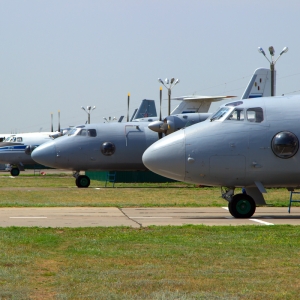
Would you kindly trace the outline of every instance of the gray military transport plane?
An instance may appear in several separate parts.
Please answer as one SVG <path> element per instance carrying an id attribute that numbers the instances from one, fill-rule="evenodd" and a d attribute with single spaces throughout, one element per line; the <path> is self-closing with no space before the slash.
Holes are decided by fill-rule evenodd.
<path id="1" fill-rule="evenodd" d="M 277 187 L 285 187 L 291 190 L 300 187 L 300 176 L 299 167 L 300 155 L 299 148 L 300 130 L 299 121 L 300 95 L 291 96 L 271 97 L 235 101 L 225 104 L 213 115 L 205 121 L 176 132 L 158 141 L 148 148 L 143 155 L 143 162 L 148 169 L 163 176 L 177 180 L 207 186 L 221 186 L 222 196 L 228 203 L 229 212 L 236 218 L 250 218 L 254 213 L 257 205 L 266 205 L 263 195 L 266 188 Z M 246 192 L 234 194 L 235 188 L 244 187 Z"/>
<path id="2" fill-rule="evenodd" d="M 31 155 L 34 161 L 46 166 L 56 168 L 73 170 L 77 186 L 87 188 L 90 184 L 90 180 L 88 176 L 84 175 L 80 175 L 80 171 L 92 170 L 113 171 L 136 171 L 147 170 L 142 161 L 142 155 L 147 148 L 159 139 L 159 126 L 153 129 L 149 123 L 149 118 L 147 123 L 143 121 L 137 122 L 87 124 L 74 127 L 68 134 L 60 138 L 43 144 L 34 150 Z M 200 113 L 190 113 L 165 117 L 167 127 L 161 129 L 167 134 L 175 131 L 192 124 L 206 120 L 211 114 L 203 111 Z M 269 71 L 265 69 L 257 69 L 249 83 L 251 86 L 246 89 L 248 97 L 251 95 L 251 91 L 263 93 L 264 91 L 269 92 L 267 83 Z M 187 100 L 182 99 L 184 103 L 179 105 L 187 107 L 194 107 L 195 101 L 194 97 Z M 208 102 L 211 103 L 214 97 L 205 97 L 205 101 L 206 111 L 209 107 Z M 198 97 L 198 107 L 200 107 L 203 99 Z M 168 122 L 168 118 L 172 118 L 173 126 Z M 173 117 L 176 117 L 180 122 L 175 123 Z M 218 98 L 218 101 L 226 97 Z"/>

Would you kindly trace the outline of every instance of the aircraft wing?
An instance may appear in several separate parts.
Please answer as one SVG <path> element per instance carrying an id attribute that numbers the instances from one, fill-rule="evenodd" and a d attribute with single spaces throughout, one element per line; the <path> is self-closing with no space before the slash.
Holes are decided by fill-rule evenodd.
<path id="1" fill-rule="evenodd" d="M 180 100 L 181 102 L 171 113 L 171 115 L 177 114 L 188 113 L 207 113 L 210 107 L 212 102 L 215 102 L 227 99 L 237 97 L 235 96 L 208 96 L 190 95 L 186 95 L 188 96 L 175 97 L 171 99 L 174 100 Z"/>
<path id="2" fill-rule="evenodd" d="M 171 100 L 190 101 L 209 101 L 215 102 L 216 101 L 220 101 L 221 99 L 232 98 L 237 97 L 235 96 L 202 96 L 194 95 L 191 95 L 187 96 L 183 96 L 179 97 L 171 98 Z"/>

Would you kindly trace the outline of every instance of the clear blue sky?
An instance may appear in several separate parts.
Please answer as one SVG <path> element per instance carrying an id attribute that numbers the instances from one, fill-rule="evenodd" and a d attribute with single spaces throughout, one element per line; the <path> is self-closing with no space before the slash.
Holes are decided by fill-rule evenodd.
<path id="1" fill-rule="evenodd" d="M 50 113 L 54 113 L 54 128 L 57 128 L 57 110 L 61 111 L 61 126 L 84 124 L 88 116 L 80 107 L 89 105 L 98 107 L 91 114 L 91 122 L 103 122 L 103 117 L 127 115 L 127 93 L 131 93 L 130 115 L 144 98 L 159 100 L 159 85 L 157 78 L 175 77 L 180 79 L 180 83 L 172 91 L 172 96 L 180 96 L 195 93 L 202 95 L 241 95 L 255 69 L 259 67 L 269 68 L 269 62 L 256 50 L 260 45 L 268 54 L 268 47 L 273 44 L 277 56 L 285 45 L 289 47 L 289 52 L 283 55 L 276 64 L 277 76 L 277 94 L 296 92 L 300 93 L 300 71 L 299 64 L 300 42 L 298 34 L 300 23 L 299 13 L 300 5 L 299 0 L 274 1 L 208 0 L 187 1 L 171 0 L 160 1 L 156 0 L 105 0 L 53 0 L 49 1 L 35 0 L 0 0 L 0 71 L 1 133 L 16 131 L 22 132 L 50 130 Z M 167 101 L 163 101 L 163 115 L 167 114 Z M 163 97 L 167 99 L 167 92 L 163 88 Z M 172 102 L 172 108 L 176 106 L 177 102 Z"/>

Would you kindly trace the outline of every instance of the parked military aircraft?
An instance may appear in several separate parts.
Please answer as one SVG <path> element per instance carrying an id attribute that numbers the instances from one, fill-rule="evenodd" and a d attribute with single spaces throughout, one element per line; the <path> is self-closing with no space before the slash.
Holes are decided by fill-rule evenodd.
<path id="1" fill-rule="evenodd" d="M 68 135 L 41 145 L 32 152 L 32 158 L 39 163 L 50 167 L 73 170 L 77 187 L 88 187 L 90 183 L 89 177 L 85 175 L 80 175 L 80 171 L 87 170 L 127 171 L 146 170 L 142 160 L 142 155 L 145 150 L 158 139 L 157 130 L 152 131 L 148 128 L 149 122 L 142 122 L 88 124 L 77 126 L 70 131 Z M 208 116 L 208 114 L 201 118 L 192 113 L 182 115 L 183 121 L 180 128 L 186 126 L 190 119 L 195 122 L 205 120 Z M 185 105 L 193 102 L 196 103 L 196 99 L 191 99 L 186 101 Z M 198 103 L 198 108 L 202 105 Z M 177 126 L 174 130 L 179 129 Z M 262 90 L 266 87 L 262 86 Z"/>
<path id="2" fill-rule="evenodd" d="M 148 148 L 143 155 L 143 162 L 148 169 L 163 176 L 182 181 L 208 186 L 222 186 L 222 197 L 228 201 L 229 212 L 236 218 L 250 218 L 254 213 L 257 205 L 266 205 L 263 195 L 268 187 L 286 187 L 290 190 L 300 186 L 300 175 L 298 163 L 300 158 L 299 147 L 300 132 L 298 106 L 300 109 L 300 95 L 241 100 L 224 104 L 215 114 L 205 121 L 174 133 L 158 141 Z M 243 187 L 246 192 L 235 194 L 234 192 L 236 187 Z"/>
<path id="3" fill-rule="evenodd" d="M 180 100 L 181 102 L 171 113 L 171 115 L 161 120 L 155 120 L 148 125 L 150 129 L 161 134 L 163 133 L 166 135 L 176 131 L 182 128 L 205 120 L 212 113 L 208 113 L 213 102 L 217 102 L 224 99 L 229 98 L 233 96 L 208 96 L 191 95 L 187 96 L 184 96 L 173 98 L 173 100 Z M 271 69 L 259 68 L 256 69 L 243 94 L 241 99 L 264 97 L 271 96 Z"/>

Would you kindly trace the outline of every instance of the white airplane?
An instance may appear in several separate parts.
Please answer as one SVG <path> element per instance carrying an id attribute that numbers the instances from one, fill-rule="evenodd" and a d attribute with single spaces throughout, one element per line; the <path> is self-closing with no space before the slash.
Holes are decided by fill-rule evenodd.
<path id="1" fill-rule="evenodd" d="M 0 142 L 0 163 L 9 165 L 9 169 L 12 176 L 18 176 L 20 172 L 25 170 L 24 166 L 36 164 L 32 159 L 30 154 L 37 146 L 43 143 L 52 139 L 50 136 L 54 132 L 34 132 L 36 133 L 31 133 L 13 134 L 8 137 L 2 142 Z"/>
<path id="2" fill-rule="evenodd" d="M 299 121 L 300 95 L 292 96 L 271 97 L 233 101 L 222 106 L 215 114 L 205 121 L 176 132 L 158 141 L 149 147 L 143 154 L 143 162 L 148 169 L 163 176 L 177 180 L 207 186 L 222 186 L 222 197 L 228 201 L 229 212 L 236 218 L 250 218 L 254 213 L 257 205 L 266 205 L 263 195 L 267 188 L 286 187 L 289 191 L 300 187 L 300 176 L 299 167 L 300 155 L 299 148 L 300 130 Z M 235 188 L 245 188 L 243 193 L 234 194 Z"/>

